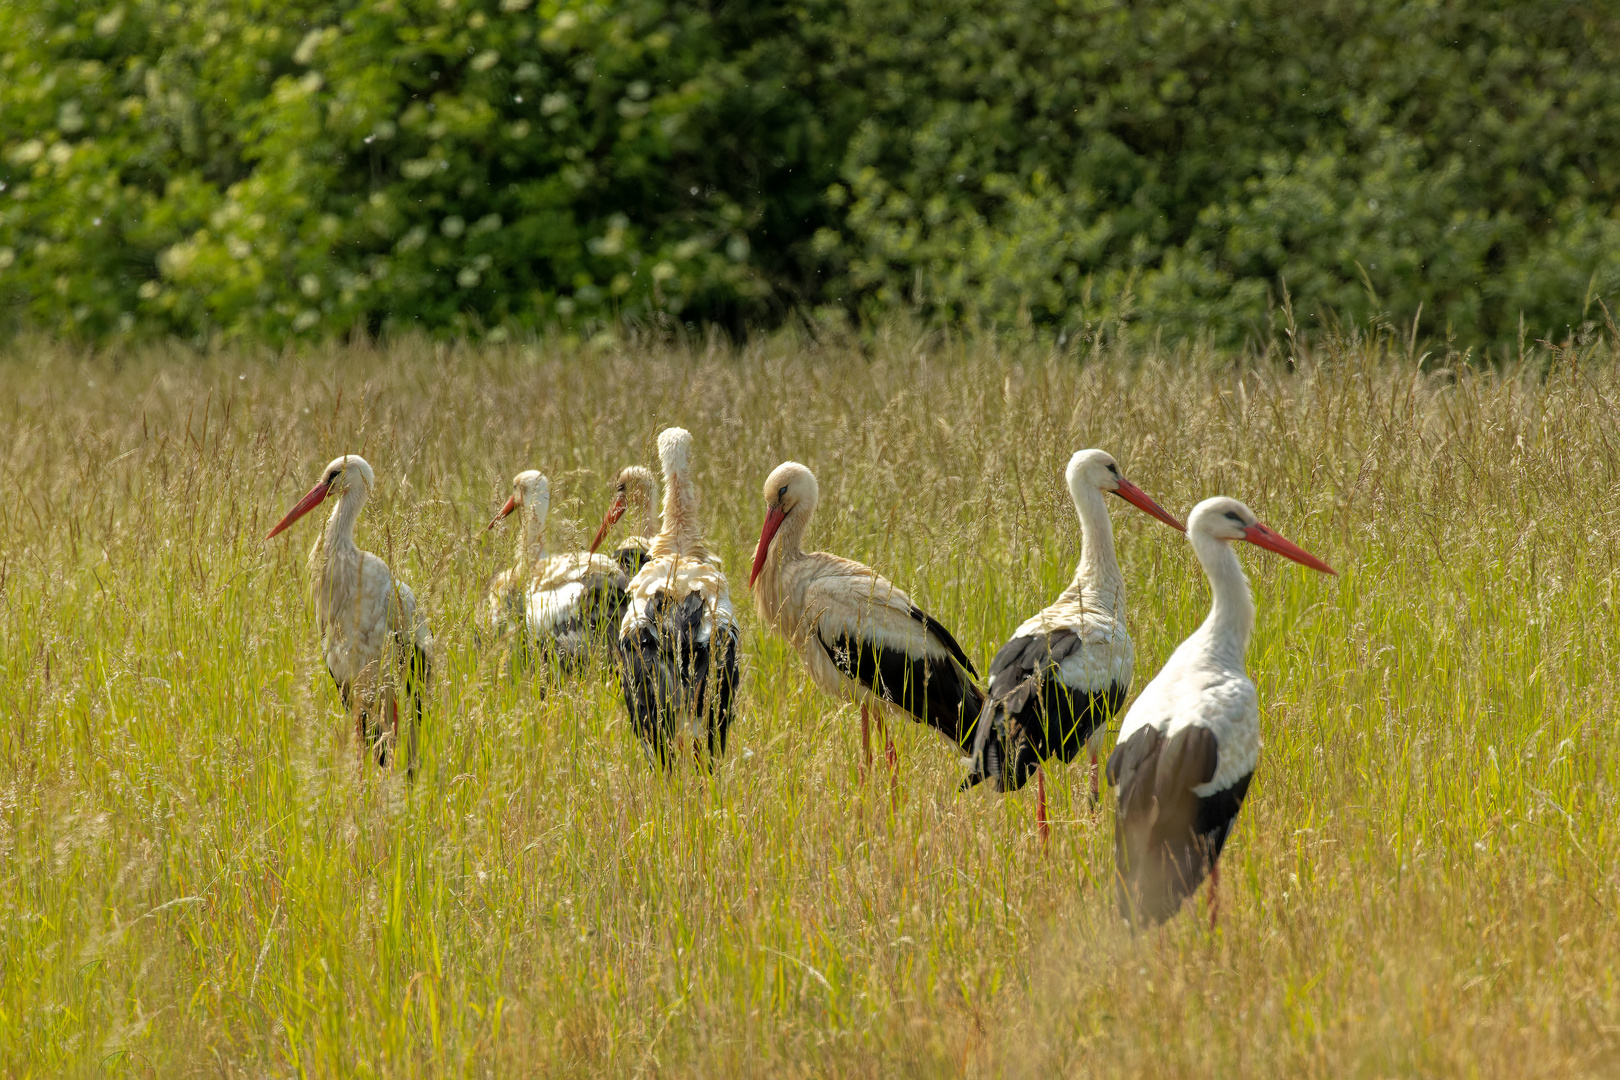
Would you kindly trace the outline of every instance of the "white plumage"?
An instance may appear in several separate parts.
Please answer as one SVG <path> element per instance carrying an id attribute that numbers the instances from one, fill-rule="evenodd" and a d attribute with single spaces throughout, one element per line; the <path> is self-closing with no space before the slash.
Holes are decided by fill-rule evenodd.
<path id="1" fill-rule="evenodd" d="M 514 477 L 513 493 L 489 527 L 518 509 L 521 527 L 515 565 L 492 579 L 480 617 L 481 628 L 499 639 L 519 633 L 525 645 L 556 656 L 567 663 L 581 663 L 597 652 L 607 650 L 626 605 L 626 575 L 613 559 L 583 552 L 549 556 L 546 550 L 545 529 L 549 512 L 550 488 L 547 477 L 530 469 Z"/>
<path id="2" fill-rule="evenodd" d="M 1335 573 L 1328 565 L 1269 529 L 1240 501 L 1215 497 L 1195 506 L 1188 522 L 1189 539 L 1210 582 L 1213 600 L 1208 618 L 1178 648 L 1129 709 L 1107 769 L 1116 789 L 1115 850 L 1121 909 L 1131 921 L 1160 922 L 1171 917 L 1208 874 L 1211 884 L 1211 921 L 1218 911 L 1216 863 L 1258 762 L 1261 743 L 1257 694 L 1245 668 L 1245 653 L 1256 615 L 1250 589 L 1231 543 L 1243 539 L 1324 573 Z"/>
<path id="3" fill-rule="evenodd" d="M 309 558 L 315 610 L 326 666 L 338 686 L 346 708 L 353 712 L 360 746 L 373 750 L 380 764 L 390 765 L 403 738 L 408 775 L 413 775 L 417 762 L 417 732 L 429 675 L 432 635 L 409 587 L 395 579 L 382 559 L 357 547 L 354 536 L 355 524 L 374 483 L 374 472 L 367 462 L 354 454 L 332 460 L 319 481 L 266 537 L 274 537 L 333 494 L 338 500 Z M 406 715 L 402 736 L 399 700 L 402 690 L 414 698 L 414 713 Z"/>

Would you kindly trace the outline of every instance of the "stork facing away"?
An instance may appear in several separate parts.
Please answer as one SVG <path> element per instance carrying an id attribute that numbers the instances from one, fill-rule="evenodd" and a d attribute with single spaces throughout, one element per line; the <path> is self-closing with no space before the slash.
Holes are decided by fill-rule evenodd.
<path id="1" fill-rule="evenodd" d="M 698 519 L 698 492 L 691 472 L 691 435 L 682 428 L 669 428 L 659 434 L 658 447 L 664 478 L 663 522 L 648 551 L 648 558 L 628 585 L 629 605 L 619 629 L 619 651 L 622 688 L 632 725 L 662 766 L 670 766 L 676 754 L 688 751 L 711 765 L 724 751 L 738 682 L 738 632 L 725 575 L 705 545 Z"/>
<path id="2" fill-rule="evenodd" d="M 934 728 L 960 751 L 968 747 L 983 701 L 972 662 L 946 628 L 914 604 L 905 593 L 868 566 L 827 553 L 803 551 L 802 542 L 818 501 L 818 483 L 808 467 L 790 460 L 776 467 L 764 483 L 766 515 L 753 562 L 750 583 L 759 615 L 799 652 L 816 686 L 835 699 L 854 701 L 860 708 L 865 765 L 871 764 L 870 724 L 873 712 L 884 729 L 886 754 L 891 770 L 896 766 L 894 746 L 884 721 L 883 709 L 893 707 Z"/>
<path id="3" fill-rule="evenodd" d="M 556 657 L 567 666 L 585 663 L 594 655 L 608 655 L 627 604 L 627 576 L 616 561 L 602 555 L 576 553 L 547 556 L 544 532 L 551 502 L 549 479 L 534 469 L 515 476 L 512 494 L 488 526 L 489 530 L 515 510 L 520 511 L 521 532 L 515 566 L 497 575 L 491 582 L 481 616 L 482 627 L 500 638 L 517 633 L 525 646 Z"/>
<path id="4" fill-rule="evenodd" d="M 330 462 L 318 482 L 265 537 L 270 540 L 333 495 L 337 497 L 323 534 L 310 553 L 315 609 L 326 666 L 338 687 L 344 706 L 354 717 L 356 735 L 362 754 L 369 751 L 384 768 L 394 764 L 403 747 L 407 776 L 413 778 L 418 763 L 417 741 L 429 676 L 432 636 L 409 587 L 392 576 L 386 564 L 374 554 L 359 549 L 354 538 L 355 524 L 375 482 L 373 468 L 358 455 L 345 455 Z M 400 695 L 409 695 L 415 714 L 408 712 L 403 737 L 401 732 Z"/>
<path id="5" fill-rule="evenodd" d="M 1000 792 L 1020 789 L 1033 773 L 1037 778 L 1037 824 L 1044 840 L 1048 832 L 1043 761 L 1072 761 L 1084 744 L 1091 753 L 1093 799 L 1097 794 L 1097 745 L 1128 692 L 1133 672 L 1133 645 L 1126 626 L 1125 586 L 1115 555 L 1111 522 L 1104 497 L 1109 492 L 1179 531 L 1182 525 L 1122 474 L 1115 458 L 1100 449 L 1076 451 L 1067 465 L 1065 479 L 1081 528 L 1081 555 L 1071 583 L 1053 603 L 1020 625 L 991 662 L 986 704 L 978 724 L 970 773 L 963 785 L 966 789 L 988 778 Z"/>
<path id="6" fill-rule="evenodd" d="M 656 480 L 650 470 L 639 464 L 623 468 L 613 482 L 614 498 L 588 550 L 594 554 L 615 524 L 628 512 L 636 513 L 638 534 L 624 538 L 615 549 L 613 556 L 627 575 L 635 575 L 647 560 L 652 543 L 663 527 L 658 507 Z"/>
<path id="7" fill-rule="evenodd" d="M 1116 879 L 1121 913 L 1134 925 L 1162 923 L 1177 913 L 1183 901 L 1208 877 L 1211 927 L 1215 926 L 1219 909 L 1217 861 L 1256 769 L 1261 743 L 1256 689 L 1245 671 L 1245 651 L 1255 620 L 1254 602 L 1232 543 L 1243 540 L 1326 574 L 1336 573 L 1330 566 L 1262 524 L 1248 507 L 1232 498 L 1211 498 L 1196 505 L 1188 519 L 1188 536 L 1210 583 L 1213 600 L 1207 619 L 1179 647 L 1131 706 L 1106 769 L 1117 794 L 1115 821 Z"/>

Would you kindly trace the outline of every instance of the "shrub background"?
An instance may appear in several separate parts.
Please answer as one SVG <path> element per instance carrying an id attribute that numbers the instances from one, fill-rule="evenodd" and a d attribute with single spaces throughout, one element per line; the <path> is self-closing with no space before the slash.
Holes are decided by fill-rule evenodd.
<path id="1" fill-rule="evenodd" d="M 904 307 L 937 319 L 1030 325 L 1048 334 L 1157 333 L 1235 343 L 1280 332 L 1284 284 L 1298 324 L 1394 320 L 1461 343 L 1510 350 L 1525 336 L 1563 338 L 1602 317 L 1596 303 L 1620 288 L 1620 15 L 1601 5 L 1204 0 L 1190 3 L 1036 0 L 695 3 L 414 0 L 266 4 L 252 0 L 94 4 L 16 0 L 0 8 L 0 289 L 7 320 L 87 339 L 158 333 L 271 340 L 408 326 L 455 334 L 672 319 L 751 326 L 823 306 L 870 318 Z"/>

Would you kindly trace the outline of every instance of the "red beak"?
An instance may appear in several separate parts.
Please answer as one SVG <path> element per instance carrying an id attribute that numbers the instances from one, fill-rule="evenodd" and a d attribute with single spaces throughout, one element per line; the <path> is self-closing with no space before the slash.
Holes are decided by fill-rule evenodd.
<path id="1" fill-rule="evenodd" d="M 1245 529 L 1245 539 L 1257 546 L 1284 556 L 1300 564 L 1321 572 L 1336 576 L 1337 572 L 1324 562 L 1275 532 L 1261 522 L 1257 522 Z"/>
<path id="2" fill-rule="evenodd" d="M 486 531 L 493 529 L 496 523 L 507 516 L 514 510 L 517 505 L 517 497 L 515 493 L 507 501 L 486 528 Z"/>
<path id="3" fill-rule="evenodd" d="M 1121 477 L 1114 493 L 1136 507 L 1181 532 L 1186 531 L 1184 526 L 1161 507 L 1136 485 Z"/>
<path id="4" fill-rule="evenodd" d="M 763 568 L 768 557 L 770 544 L 786 516 L 785 512 L 777 505 L 768 509 L 754 557 L 749 583 L 751 589 Z"/>
<path id="5" fill-rule="evenodd" d="M 619 492 L 606 514 L 589 548 L 590 553 L 594 554 L 605 538 L 609 530 L 622 516 L 626 508 L 626 498 L 624 492 Z"/>
<path id="6" fill-rule="evenodd" d="M 266 540 L 271 539 L 286 529 L 301 517 L 320 504 L 329 495 L 330 485 L 323 481 L 310 490 L 266 536 Z"/>

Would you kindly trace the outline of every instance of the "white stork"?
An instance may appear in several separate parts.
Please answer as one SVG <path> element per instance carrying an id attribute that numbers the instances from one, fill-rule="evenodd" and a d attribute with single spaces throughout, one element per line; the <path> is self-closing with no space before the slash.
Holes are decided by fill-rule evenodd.
<path id="1" fill-rule="evenodd" d="M 490 523 L 488 529 L 518 509 L 522 513 L 516 565 L 492 579 L 482 615 L 485 626 L 499 636 L 516 630 L 526 645 L 557 656 L 564 664 L 577 665 L 610 648 L 627 603 L 627 576 L 615 561 L 603 555 L 576 553 L 547 556 L 544 530 L 549 512 L 550 490 L 548 478 L 534 469 L 516 475 L 511 496 Z"/>
<path id="2" fill-rule="evenodd" d="M 935 729 L 960 750 L 966 750 L 983 703 L 972 663 L 945 626 L 918 608 L 905 593 L 868 566 L 827 553 L 803 551 L 802 542 L 818 501 L 818 484 L 810 469 L 791 460 L 776 467 L 764 483 L 766 514 L 749 579 L 760 618 L 786 638 L 800 654 L 816 686 L 835 698 L 860 704 L 864 761 L 871 765 L 870 716 L 874 711 L 883 725 L 883 706 L 893 706 Z M 885 726 L 886 755 L 892 770 L 896 765 L 894 746 Z"/>
<path id="3" fill-rule="evenodd" d="M 626 537 L 615 550 L 613 556 L 628 575 L 634 575 L 645 563 L 654 539 L 662 529 L 662 522 L 657 503 L 657 484 L 652 472 L 643 466 L 632 465 L 624 468 L 613 481 L 614 498 L 590 546 L 590 552 L 595 553 L 612 527 L 628 510 L 637 512 L 638 534 Z"/>
<path id="4" fill-rule="evenodd" d="M 334 494 L 338 497 L 323 534 L 311 551 L 309 561 L 314 583 L 314 604 L 326 665 L 340 692 L 345 707 L 353 713 L 361 751 L 371 750 L 384 768 L 394 763 L 400 741 L 400 692 L 408 693 L 414 702 L 414 716 L 407 721 L 405 739 L 406 775 L 413 778 L 417 763 L 417 738 L 430 670 L 432 636 L 409 587 L 394 578 L 381 558 L 359 549 L 354 538 L 355 523 L 375 481 L 372 467 L 358 455 L 345 455 L 330 462 L 318 482 L 265 537 L 271 539 Z"/>
<path id="5" fill-rule="evenodd" d="M 661 765 L 670 766 L 675 751 L 690 750 L 711 764 L 724 752 L 738 680 L 738 631 L 725 575 L 704 544 L 698 520 L 698 493 L 690 470 L 691 435 L 682 428 L 669 428 L 659 434 L 658 447 L 664 478 L 663 524 L 649 548 L 647 560 L 629 584 L 629 606 L 622 621 L 619 638 L 621 682 L 631 722 Z"/>
<path id="6" fill-rule="evenodd" d="M 1020 625 L 991 662 L 986 704 L 976 732 L 972 769 L 964 788 L 989 778 L 1001 792 L 1021 789 L 1033 772 L 1037 778 L 1037 824 L 1044 840 L 1048 831 L 1042 762 L 1054 758 L 1068 763 L 1085 744 L 1091 754 L 1093 798 L 1096 794 L 1097 745 L 1128 692 L 1133 672 L 1133 645 L 1126 626 L 1125 586 L 1115 555 L 1111 523 L 1104 495 L 1110 492 L 1179 531 L 1182 525 L 1122 474 L 1115 458 L 1100 449 L 1076 451 L 1066 466 L 1066 483 L 1081 526 L 1081 555 L 1070 585 L 1052 604 Z"/>
<path id="7" fill-rule="evenodd" d="M 1336 573 L 1330 566 L 1263 525 L 1245 505 L 1231 498 L 1210 498 L 1196 505 L 1188 519 L 1188 537 L 1212 587 L 1213 603 L 1207 619 L 1178 648 L 1129 709 L 1106 771 L 1117 792 L 1115 827 L 1116 878 L 1122 912 L 1133 924 L 1160 924 L 1174 915 L 1207 875 L 1210 882 L 1210 925 L 1218 918 L 1218 858 L 1257 765 L 1261 743 L 1256 689 L 1246 674 L 1244 657 L 1256 614 L 1249 586 L 1231 543 L 1242 539 L 1326 574 Z"/>

